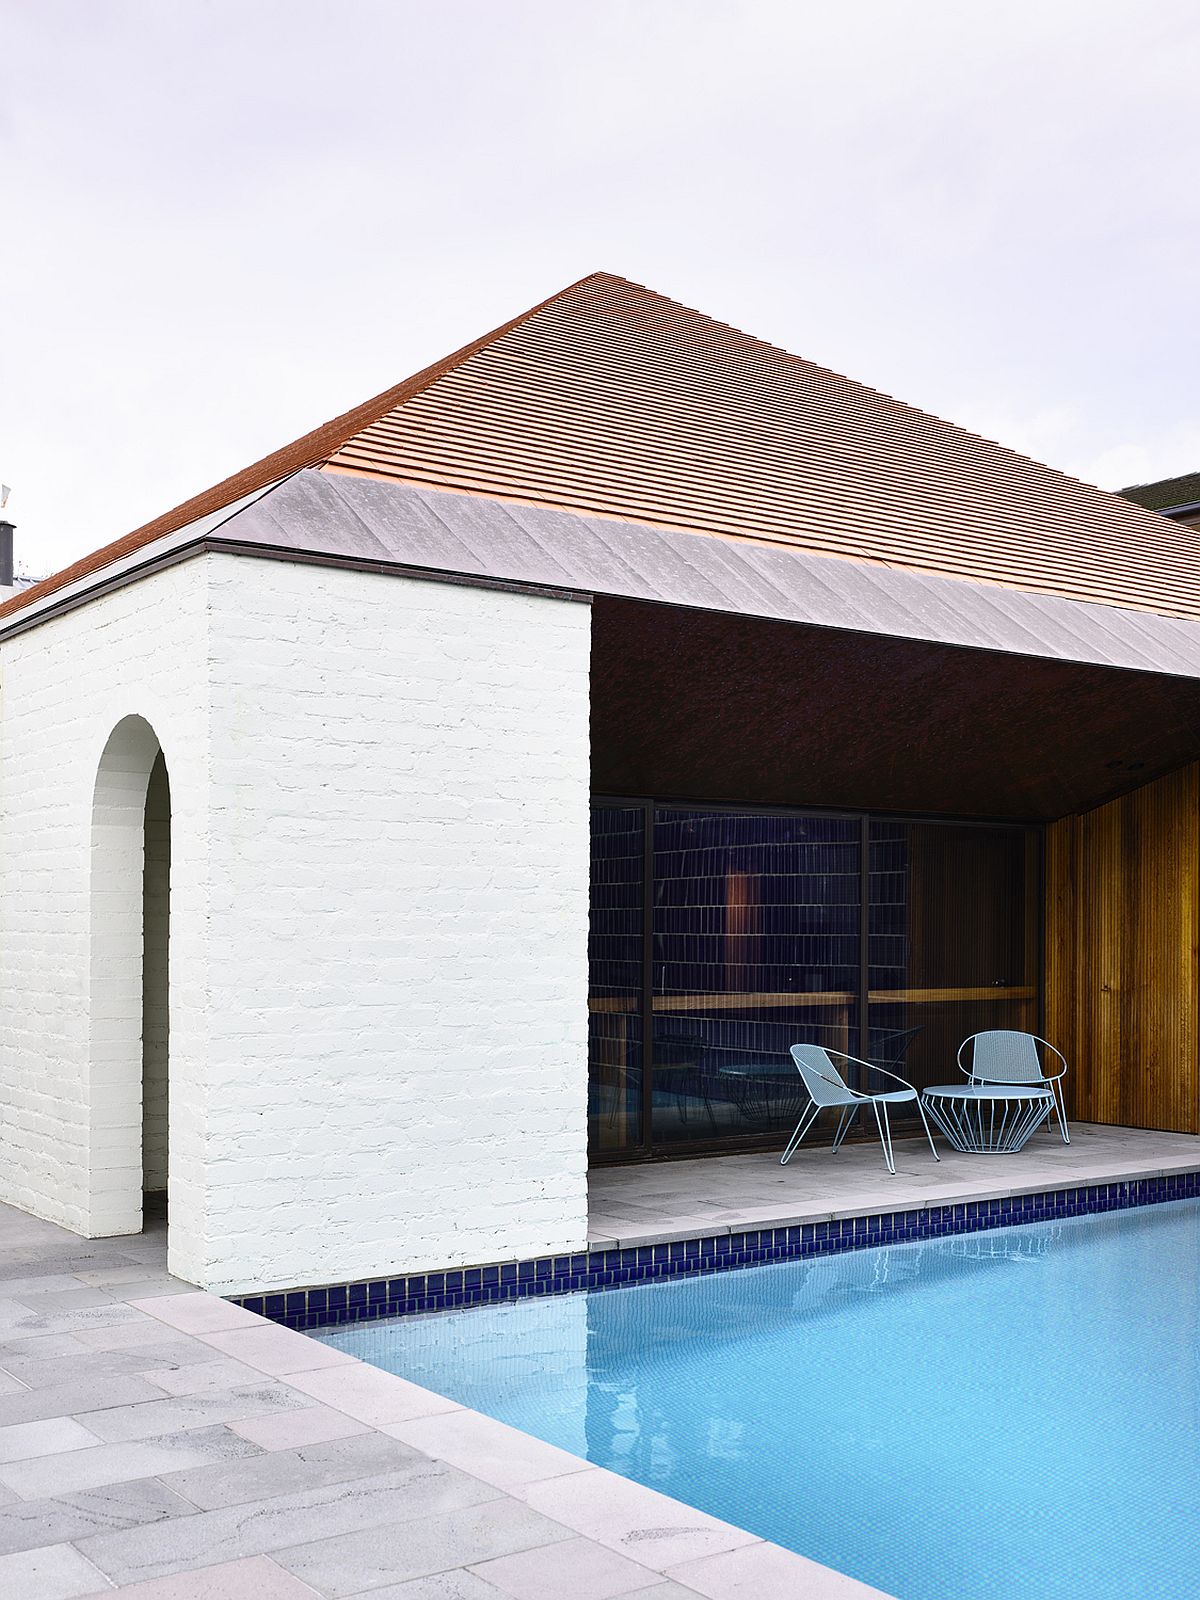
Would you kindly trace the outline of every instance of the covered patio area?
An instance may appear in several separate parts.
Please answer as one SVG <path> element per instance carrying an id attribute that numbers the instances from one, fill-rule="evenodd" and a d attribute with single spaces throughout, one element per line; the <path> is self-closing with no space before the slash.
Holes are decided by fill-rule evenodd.
<path id="1" fill-rule="evenodd" d="M 922 637 L 903 637 L 897 575 L 859 572 L 836 626 L 804 620 L 597 597 L 593 618 L 589 1108 L 593 1240 L 627 1242 L 765 1225 L 1156 1175 L 1168 1161 L 1191 1162 L 1200 1125 L 1200 776 L 1196 739 L 1200 678 L 1149 667 L 1138 618 L 1118 644 L 1109 616 L 1086 615 L 1104 637 L 1081 643 L 1078 621 L 1017 594 L 934 580 L 939 602 L 957 608 Z M 992 1029 L 1041 1036 L 1067 1058 L 1066 1106 L 1082 1132 L 1070 1151 L 1041 1134 L 1022 1156 L 992 1161 L 946 1153 L 940 1167 L 915 1143 L 890 1180 L 872 1137 L 829 1158 L 835 1119 L 821 1118 L 790 1170 L 780 1171 L 777 1155 L 809 1101 L 789 1053 L 796 1043 L 829 1051 L 855 1090 L 885 1088 L 879 1070 L 922 1089 L 959 1080 L 960 1045 Z M 911 1114 L 897 1131 L 921 1131 Z"/>
<path id="2" fill-rule="evenodd" d="M 834 1156 L 827 1147 L 801 1148 L 786 1168 L 779 1165 L 778 1152 L 758 1151 L 695 1159 L 592 1168 L 589 1179 L 589 1244 L 625 1248 L 769 1228 L 1005 1198 L 1200 1172 L 1200 1136 L 1081 1123 L 1071 1126 L 1071 1146 L 1064 1146 L 1056 1134 L 1040 1132 L 1019 1155 L 989 1156 L 957 1154 L 939 1137 L 940 1163 L 935 1163 L 923 1139 L 897 1140 L 895 1178 L 887 1174 L 877 1140 L 848 1143 Z"/>

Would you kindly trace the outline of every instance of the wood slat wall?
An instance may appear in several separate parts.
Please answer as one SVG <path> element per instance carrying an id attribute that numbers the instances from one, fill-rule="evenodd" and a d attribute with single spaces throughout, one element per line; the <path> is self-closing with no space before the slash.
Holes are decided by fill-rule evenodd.
<path id="1" fill-rule="evenodd" d="M 1194 764 L 1088 813 L 1064 818 L 1046 829 L 1046 1034 L 1065 1054 L 1070 1066 L 1067 1087 L 1071 1114 L 1079 1120 L 1192 1133 L 1200 1132 L 1200 764 Z"/>

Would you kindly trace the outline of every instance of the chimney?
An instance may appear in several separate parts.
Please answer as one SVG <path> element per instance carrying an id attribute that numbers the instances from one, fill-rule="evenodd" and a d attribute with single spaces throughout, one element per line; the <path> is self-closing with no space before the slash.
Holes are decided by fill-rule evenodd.
<path id="1" fill-rule="evenodd" d="M 6 520 L 0 519 L 0 592 L 14 587 L 14 554 L 13 537 L 15 525 Z"/>

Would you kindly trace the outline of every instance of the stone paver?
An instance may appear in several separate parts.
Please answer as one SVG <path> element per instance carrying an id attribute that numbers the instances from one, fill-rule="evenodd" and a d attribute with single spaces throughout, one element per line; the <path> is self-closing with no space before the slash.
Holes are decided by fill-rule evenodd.
<path id="1" fill-rule="evenodd" d="M 525 1486 L 519 1493 L 531 1506 L 553 1519 L 659 1573 L 688 1560 L 760 1542 L 751 1534 L 596 1466 L 588 1470 Z"/>
<path id="2" fill-rule="evenodd" d="M 455 1403 L 394 1375 L 356 1361 L 346 1365 L 289 1375 L 289 1382 L 294 1388 L 361 1421 L 378 1425 L 401 1422 L 430 1414 L 460 1409 Z"/>
<path id="3" fill-rule="evenodd" d="M 60 1543 L 35 1549 L 0 1556 L 0 1592 L 24 1600 L 70 1600 L 104 1591 L 103 1576 L 70 1544 Z"/>
<path id="4" fill-rule="evenodd" d="M 284 1450 L 324 1442 L 370 1431 L 369 1425 L 326 1406 L 315 1405 L 307 1408 L 271 1414 L 233 1422 L 228 1425 L 231 1432 L 266 1451 Z"/>
<path id="5" fill-rule="evenodd" d="M 935 1163 L 924 1139 L 896 1141 L 896 1176 L 887 1174 L 877 1140 L 844 1145 L 835 1157 L 826 1146 L 802 1150 L 785 1169 L 772 1151 L 664 1163 L 598 1168 L 589 1173 L 589 1237 L 593 1243 L 632 1245 L 951 1203 L 1167 1173 L 1200 1170 L 1200 1137 L 1079 1123 L 1071 1127 L 1072 1145 L 1064 1146 L 1056 1133 L 1041 1133 L 1018 1155 L 988 1158 L 957 1153 L 938 1135 L 939 1163 Z"/>
<path id="6" fill-rule="evenodd" d="M 602 1546 L 598 1546 L 585 1539 L 574 1539 L 486 1561 L 471 1569 L 474 1575 L 492 1584 L 512 1600 L 594 1600 L 613 1600 L 646 1588 L 646 1568 Z"/>
<path id="7" fill-rule="evenodd" d="M 0 1397 L 0 1436 L 15 1424 L 49 1418 L 59 1418 L 77 1413 L 162 1399 L 162 1391 L 142 1377 L 122 1374 L 102 1378 L 98 1373 L 79 1376 L 69 1363 L 60 1363 L 68 1369 L 60 1373 L 59 1382 L 28 1388 Z"/>
<path id="8" fill-rule="evenodd" d="M 501 1590 L 464 1568 L 459 1568 L 452 1571 L 384 1586 L 370 1591 L 370 1600 L 509 1600 Z M 673 1600 L 669 1595 L 662 1595 L 659 1600 Z M 694 1600 L 694 1592 L 690 1592 L 687 1600 Z"/>
<path id="9" fill-rule="evenodd" d="M 183 1469 L 253 1453 L 256 1447 L 224 1428 L 208 1428 L 181 1432 L 156 1439 L 102 1445 L 16 1462 L 0 1468 L 0 1482 L 23 1499 L 46 1498 Z"/>
<path id="10" fill-rule="evenodd" d="M 0 1463 L 11 1463 L 60 1453 L 85 1449 L 97 1443 L 97 1436 L 70 1418 L 61 1416 L 0 1427 Z"/>
<path id="11" fill-rule="evenodd" d="M 188 1572 L 126 1586 L 120 1591 L 126 1600 L 313 1600 L 314 1591 L 288 1573 L 270 1558 L 258 1556 L 208 1566 Z"/>
<path id="12" fill-rule="evenodd" d="M 251 1385 L 262 1380 L 261 1372 L 235 1360 L 218 1356 L 209 1362 L 200 1361 L 183 1366 L 170 1366 L 150 1369 L 143 1374 L 144 1379 L 163 1394 L 173 1397 L 181 1397 Z"/>
<path id="13" fill-rule="evenodd" d="M 261 1372 L 274 1376 L 283 1376 L 298 1372 L 344 1364 L 354 1359 L 341 1352 L 279 1325 L 260 1322 L 258 1326 L 239 1328 L 211 1335 L 208 1341 L 215 1349 Z"/>
<path id="14" fill-rule="evenodd" d="M 0 1554 L 30 1549 L 185 1515 L 192 1509 L 187 1500 L 158 1480 L 150 1477 L 43 1500 L 19 1501 L 0 1511 Z"/>
<path id="15" fill-rule="evenodd" d="M 261 1326 L 262 1320 L 241 1308 L 214 1296 L 186 1294 L 175 1296 L 163 1296 L 142 1300 L 131 1298 L 132 1307 L 184 1332 L 198 1335 L 245 1326 Z"/>
<path id="16" fill-rule="evenodd" d="M 763 1595 L 794 1594 L 808 1600 L 886 1600 L 878 1590 L 778 1547 L 760 1542 L 747 1547 L 691 1561 L 668 1570 L 670 1576 L 713 1600 L 760 1600 Z"/>
<path id="17" fill-rule="evenodd" d="M 320 1595 L 336 1600 L 407 1578 L 423 1577 L 503 1555 L 570 1538 L 567 1528 L 504 1496 L 487 1503 L 413 1521 L 398 1538 L 394 1528 L 377 1525 L 359 1532 L 275 1552 L 280 1564 L 312 1585 Z"/>
<path id="18" fill-rule="evenodd" d="M 475 1411 L 461 1409 L 401 1423 L 384 1425 L 384 1432 L 483 1480 L 505 1489 L 588 1469 L 588 1462 Z"/>

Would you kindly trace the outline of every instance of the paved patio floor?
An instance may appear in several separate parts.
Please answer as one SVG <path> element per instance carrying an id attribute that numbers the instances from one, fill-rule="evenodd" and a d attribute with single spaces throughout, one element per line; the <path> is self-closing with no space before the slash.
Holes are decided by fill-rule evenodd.
<path id="1" fill-rule="evenodd" d="M 629 1246 L 743 1230 L 1022 1194 L 1124 1179 L 1200 1170 L 1200 1137 L 1080 1123 L 1071 1126 L 1071 1145 L 1064 1147 L 1057 1133 L 1039 1132 L 1020 1155 L 959 1155 L 935 1134 L 940 1161 L 936 1163 L 924 1138 L 895 1141 L 896 1176 L 888 1174 L 877 1140 L 845 1144 L 835 1156 L 827 1147 L 802 1148 L 784 1168 L 775 1151 L 592 1169 L 590 1176 L 589 1237 L 593 1243 Z"/>
<path id="2" fill-rule="evenodd" d="M 368 1594 L 376 1600 L 689 1600 L 700 1594 L 714 1600 L 880 1600 L 878 1592 L 703 1514 L 167 1276 L 163 1233 L 93 1242 L 0 1206 L 0 1594 L 7 1600 L 70 1600 L 120 1591 L 128 1600 L 325 1600 Z"/>

